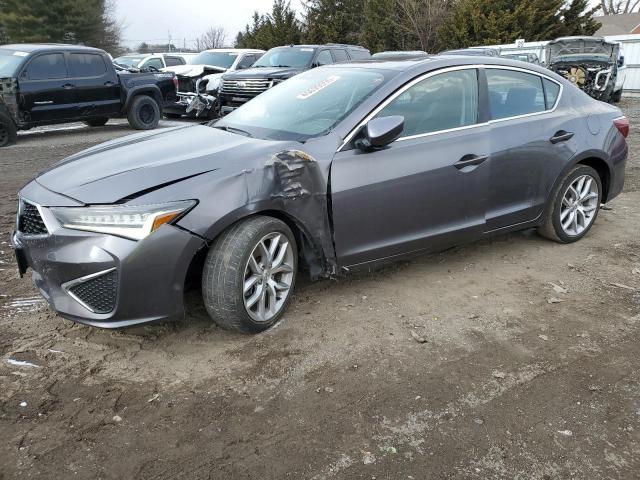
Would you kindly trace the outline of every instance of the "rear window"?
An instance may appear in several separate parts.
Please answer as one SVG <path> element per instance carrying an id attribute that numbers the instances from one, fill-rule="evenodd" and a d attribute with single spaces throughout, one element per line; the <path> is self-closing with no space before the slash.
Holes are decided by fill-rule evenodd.
<path id="1" fill-rule="evenodd" d="M 492 119 L 499 119 L 534 113 L 542 112 L 546 110 L 545 98 L 541 76 L 512 70 L 500 69 L 486 69 Z"/>
<path id="2" fill-rule="evenodd" d="M 55 53 L 41 55 L 33 59 L 28 65 L 26 70 L 27 78 L 31 80 L 56 79 L 69 77 L 64 56 L 62 53 Z"/>
<path id="3" fill-rule="evenodd" d="M 71 61 L 72 69 L 76 77 L 95 77 L 103 75 L 107 70 L 106 65 L 102 56 L 97 54 L 76 53 L 72 53 L 70 57 Z"/>
<path id="4" fill-rule="evenodd" d="M 557 83 L 547 79 L 543 79 L 544 86 L 546 98 L 546 106 L 548 110 L 554 107 L 558 98 L 560 87 Z"/>

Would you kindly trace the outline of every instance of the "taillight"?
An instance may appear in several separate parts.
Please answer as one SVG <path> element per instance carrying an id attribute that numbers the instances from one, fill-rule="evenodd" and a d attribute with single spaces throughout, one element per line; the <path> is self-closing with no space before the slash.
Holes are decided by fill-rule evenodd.
<path id="1" fill-rule="evenodd" d="M 627 117 L 623 116 L 614 120 L 613 123 L 614 125 L 623 136 L 623 137 L 627 138 L 629 134 L 630 125 L 629 121 Z"/>
<path id="2" fill-rule="evenodd" d="M 176 89 L 177 90 L 178 90 L 179 82 L 177 76 L 174 76 L 173 78 L 173 82 L 174 86 Z"/>

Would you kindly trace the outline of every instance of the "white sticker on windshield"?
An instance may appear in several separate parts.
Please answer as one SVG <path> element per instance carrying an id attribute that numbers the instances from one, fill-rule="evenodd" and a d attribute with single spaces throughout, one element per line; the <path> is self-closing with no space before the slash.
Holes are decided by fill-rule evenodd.
<path id="1" fill-rule="evenodd" d="M 28 52 L 16 51 L 13 54 L 14 56 L 25 57 L 29 55 L 29 53 Z"/>
<path id="2" fill-rule="evenodd" d="M 308 89 L 297 96 L 298 99 L 305 100 L 309 98 L 317 93 L 322 90 L 326 88 L 340 79 L 341 76 L 333 75 L 328 77 L 324 80 L 316 85 Z"/>

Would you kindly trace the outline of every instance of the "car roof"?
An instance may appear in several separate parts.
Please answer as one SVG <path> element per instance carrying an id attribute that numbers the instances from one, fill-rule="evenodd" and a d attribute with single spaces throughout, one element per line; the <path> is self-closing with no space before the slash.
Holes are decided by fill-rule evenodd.
<path id="1" fill-rule="evenodd" d="M 16 44 L 0 45 L 0 48 L 13 50 L 31 53 L 43 51 L 65 50 L 66 51 L 92 51 L 98 53 L 104 53 L 103 50 L 91 47 L 77 45 L 46 43 L 44 44 Z"/>
<path id="2" fill-rule="evenodd" d="M 264 51 L 265 50 L 255 49 L 244 49 L 224 48 L 218 48 L 214 49 L 209 49 L 204 51 L 208 52 L 212 52 L 231 53 L 263 53 Z"/>

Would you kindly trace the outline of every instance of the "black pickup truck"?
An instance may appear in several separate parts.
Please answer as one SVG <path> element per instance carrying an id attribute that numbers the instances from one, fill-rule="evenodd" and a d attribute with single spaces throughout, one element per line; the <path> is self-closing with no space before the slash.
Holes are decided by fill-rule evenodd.
<path id="1" fill-rule="evenodd" d="M 0 45 L 0 147 L 15 143 L 18 130 L 26 130 L 36 126 L 82 121 L 93 127 L 105 125 L 110 118 L 126 116 L 132 128 L 140 130 L 153 129 L 158 125 L 164 106 L 176 102 L 177 79 L 173 73 L 154 71 L 135 73 L 124 70 L 116 70 L 109 55 L 102 50 L 82 46 L 43 44 L 18 44 L 14 45 Z"/>

